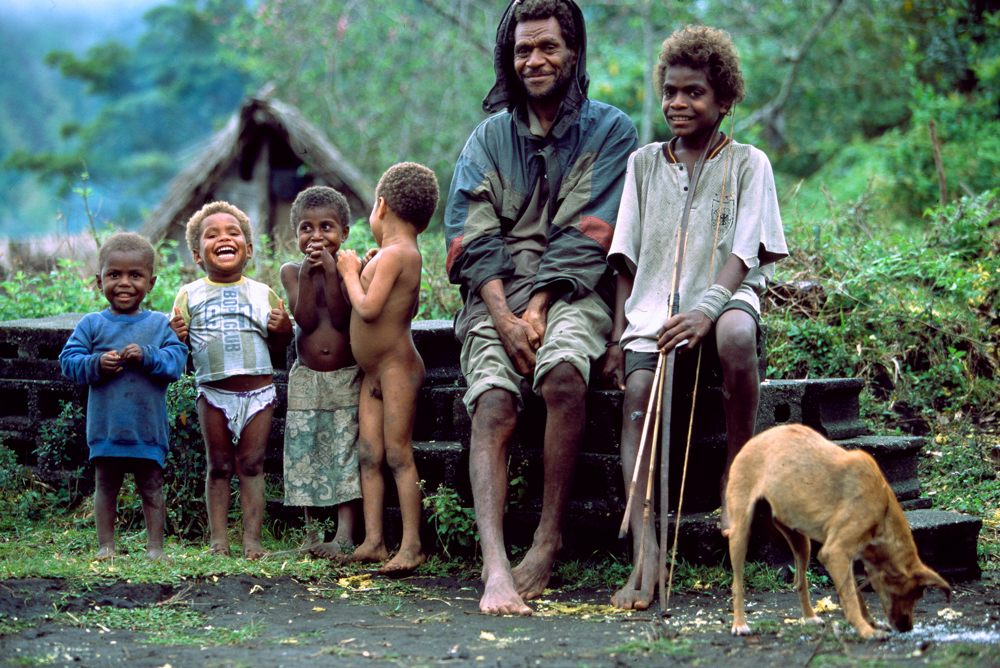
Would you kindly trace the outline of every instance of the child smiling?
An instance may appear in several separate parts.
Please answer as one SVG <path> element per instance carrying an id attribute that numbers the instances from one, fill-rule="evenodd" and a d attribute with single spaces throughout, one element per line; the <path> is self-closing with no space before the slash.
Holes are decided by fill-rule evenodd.
<path id="1" fill-rule="evenodd" d="M 87 409 L 87 440 L 95 470 L 95 516 L 99 545 L 97 560 L 115 556 L 115 523 L 117 498 L 126 473 L 133 472 L 142 505 L 147 530 L 146 557 L 156 560 L 162 556 L 165 514 L 162 468 L 168 448 L 168 425 L 165 395 L 167 386 L 182 374 L 188 351 L 171 330 L 165 315 L 142 310 L 142 302 L 155 284 L 155 252 L 149 241 L 135 233 L 115 233 L 100 247 L 97 285 L 110 305 L 107 310 L 86 315 L 78 324 L 59 357 L 63 373 L 78 384 L 90 385 Z"/>
<path id="2" fill-rule="evenodd" d="M 277 294 L 266 285 L 244 277 L 242 272 L 253 251 L 249 221 L 244 213 L 227 202 L 213 202 L 195 213 L 187 224 L 187 240 L 195 261 L 208 275 L 181 288 L 174 302 L 174 316 L 170 323 L 179 338 L 190 346 L 198 385 L 198 414 L 206 445 L 208 462 L 206 497 L 209 519 L 211 553 L 230 555 L 227 523 L 232 475 L 238 476 L 244 523 L 243 556 L 250 561 L 266 555 L 261 542 L 265 484 L 262 466 L 276 400 L 269 349 L 284 349 L 292 339 L 292 322 Z"/>

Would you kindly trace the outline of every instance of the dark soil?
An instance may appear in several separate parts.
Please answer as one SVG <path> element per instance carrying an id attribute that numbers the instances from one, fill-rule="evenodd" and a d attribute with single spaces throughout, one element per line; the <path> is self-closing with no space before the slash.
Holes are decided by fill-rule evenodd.
<path id="1" fill-rule="evenodd" d="M 1000 664 L 1000 574 L 993 573 L 981 580 L 956 586 L 950 605 L 935 589 L 918 604 L 917 627 L 909 634 L 892 633 L 887 641 L 865 643 L 844 623 L 840 609 L 821 613 L 827 624 L 824 630 L 785 622 L 800 615 L 793 592 L 749 594 L 749 623 L 758 635 L 736 638 L 730 635 L 729 591 L 691 591 L 673 596 L 671 613 L 662 626 L 654 613 L 614 614 L 606 607 L 610 591 L 559 589 L 533 605 L 537 613 L 531 618 L 491 617 L 478 613 L 479 582 L 417 577 L 396 581 L 364 576 L 314 586 L 285 577 L 266 579 L 238 576 L 183 582 L 179 585 L 112 583 L 81 592 L 58 580 L 10 580 L 0 583 L 0 661 L 3 665 L 130 666 L 137 668 L 196 666 L 352 666 L 379 662 L 405 666 L 436 665 L 509 667 L 724 665 L 728 668 L 825 664 L 836 658 L 838 665 L 870 665 L 881 659 L 895 666 L 992 666 Z M 196 611 L 204 616 L 164 644 L 150 642 L 160 629 L 136 631 L 116 628 L 111 620 L 151 611 Z M 218 645 L 218 630 L 233 630 L 232 645 Z M 813 603 L 827 596 L 837 602 L 833 589 L 815 589 Z M 877 601 L 870 591 L 867 598 L 876 618 L 883 618 Z"/>

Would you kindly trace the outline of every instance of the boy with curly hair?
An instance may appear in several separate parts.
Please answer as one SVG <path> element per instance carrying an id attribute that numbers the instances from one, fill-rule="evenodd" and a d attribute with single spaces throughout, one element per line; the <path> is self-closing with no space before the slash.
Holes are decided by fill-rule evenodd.
<path id="1" fill-rule="evenodd" d="M 608 262 L 616 271 L 616 310 L 606 369 L 625 391 L 621 451 L 626 489 L 634 469 L 658 354 L 676 348 L 680 354 L 693 354 L 700 343 L 706 347 L 705 362 L 721 371 L 727 434 L 727 459 L 720 486 L 721 498 L 733 458 L 754 432 L 759 394 L 756 347 L 759 332 L 760 294 L 774 272 L 773 263 L 787 254 L 770 163 L 764 153 L 750 145 L 737 143 L 717 130 L 722 120 L 743 97 L 745 88 L 736 50 L 728 34 L 714 28 L 690 26 L 671 35 L 664 43 L 654 75 L 654 86 L 662 98 L 662 111 L 674 136 L 670 141 L 644 146 L 631 155 Z M 645 552 L 626 585 L 612 597 L 612 604 L 625 609 L 647 609 L 652 602 L 658 577 L 657 541 L 652 527 L 643 527 L 641 503 L 634 505 L 630 521 L 636 555 L 645 530 Z M 675 290 L 681 296 L 678 314 L 671 317 L 671 289 L 678 235 L 692 172 L 702 152 L 706 156 L 693 198 L 681 276 Z M 641 475 L 637 498 L 645 495 L 645 477 Z M 727 529 L 727 516 L 722 515 L 722 529 Z"/>
<path id="2" fill-rule="evenodd" d="M 95 473 L 95 495 L 94 512 L 99 544 L 97 560 L 116 556 L 115 523 L 118 496 L 126 473 L 133 473 L 141 501 L 147 534 L 145 557 L 157 561 L 163 554 L 165 513 L 163 467 L 168 448 L 167 386 L 182 375 L 187 356 L 186 346 L 174 334 L 165 315 L 141 309 L 141 304 L 155 284 L 155 252 L 149 241 L 138 234 L 121 232 L 113 235 L 100 246 L 97 285 L 109 303 L 109 309 L 87 315 L 79 322 L 59 357 L 63 373 L 78 384 L 89 385 L 87 412 L 87 440 Z"/>
<path id="3" fill-rule="evenodd" d="M 370 216 L 371 229 L 381 250 L 364 266 L 353 251 L 341 249 L 336 263 L 353 309 L 350 326 L 350 341 L 355 358 L 365 373 L 359 403 L 359 454 L 363 509 L 366 534 L 364 542 L 353 553 L 352 560 L 380 562 L 388 557 L 382 521 L 385 482 L 382 475 L 383 462 L 387 462 L 397 485 L 404 534 L 397 555 L 379 569 L 380 573 L 398 576 L 407 575 L 426 560 L 418 534 L 421 511 L 419 477 L 414 463 L 411 440 L 418 395 L 425 376 L 425 367 L 412 339 L 411 322 L 417 311 L 422 261 L 416 236 L 426 229 L 437 205 L 440 190 L 432 170 L 409 161 L 393 166 L 382 175 L 375 192 L 376 201 Z"/>
<path id="4" fill-rule="evenodd" d="M 206 499 L 210 532 L 210 552 L 229 557 L 228 514 L 233 474 L 238 476 L 244 525 L 243 557 L 253 561 L 266 555 L 261 538 L 265 496 L 263 462 L 276 400 L 269 350 L 282 350 L 292 341 L 293 325 L 282 302 L 270 287 L 243 276 L 243 269 L 253 253 L 252 235 L 249 220 L 241 210 L 226 202 L 212 202 L 203 207 L 187 222 L 186 237 L 195 262 L 205 270 L 206 277 L 183 286 L 175 299 L 171 327 L 190 348 L 198 386 L 197 409 L 207 451 Z"/>
<path id="5" fill-rule="evenodd" d="M 283 265 L 280 274 L 296 324 L 296 360 L 288 375 L 288 404 L 285 424 L 284 461 L 285 505 L 303 506 L 306 529 L 305 547 L 316 557 L 337 558 L 345 547 L 352 546 L 357 500 L 362 497 L 357 456 L 358 406 L 362 374 L 352 355 L 349 335 L 351 308 L 336 267 L 335 256 L 350 232 L 348 203 L 343 195 L 328 186 L 313 186 L 300 193 L 292 204 L 290 221 L 305 259 Z M 335 508 L 337 521 L 335 536 L 327 543 L 317 520 L 328 517 Z"/>

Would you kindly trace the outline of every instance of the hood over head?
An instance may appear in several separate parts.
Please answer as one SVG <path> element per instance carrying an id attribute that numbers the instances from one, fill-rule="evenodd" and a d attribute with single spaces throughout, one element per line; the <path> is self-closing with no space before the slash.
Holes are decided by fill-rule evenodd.
<path id="1" fill-rule="evenodd" d="M 513 15 L 514 9 L 522 0 L 513 0 L 508 6 L 498 26 L 494 51 L 495 84 L 483 101 L 483 108 L 486 113 L 492 114 L 505 109 L 512 111 L 522 101 L 526 98 L 526 93 L 514 69 L 514 32 L 516 25 Z M 570 8 L 575 24 L 578 42 L 575 66 L 575 75 L 568 84 L 560 112 L 560 117 L 580 109 L 586 99 L 589 85 L 589 77 L 586 71 L 586 33 L 583 15 L 578 5 L 572 0 L 560 0 Z"/>

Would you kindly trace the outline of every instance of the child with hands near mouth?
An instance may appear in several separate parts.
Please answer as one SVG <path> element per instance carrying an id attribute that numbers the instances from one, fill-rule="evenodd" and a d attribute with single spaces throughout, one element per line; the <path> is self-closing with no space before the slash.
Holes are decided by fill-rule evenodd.
<path id="1" fill-rule="evenodd" d="M 359 407 L 359 458 L 366 539 L 352 554 L 352 561 L 382 562 L 389 557 L 384 540 L 382 519 L 385 483 L 382 473 L 383 463 L 388 463 L 397 487 L 404 532 L 398 554 L 379 569 L 380 574 L 406 576 L 426 560 L 419 537 L 421 506 L 419 478 L 414 462 L 411 442 L 418 395 L 425 376 L 425 367 L 412 339 L 411 322 L 417 311 L 422 261 L 416 236 L 427 228 L 440 196 L 436 178 L 432 170 L 414 163 L 399 163 L 385 172 L 376 189 L 376 200 L 369 222 L 380 249 L 365 266 L 352 250 L 339 250 L 337 265 L 353 309 L 350 325 L 352 353 L 364 372 Z"/>
<path id="2" fill-rule="evenodd" d="M 213 202 L 196 212 L 187 223 L 186 238 L 196 263 L 202 267 L 208 276 L 183 286 L 175 299 L 171 327 L 191 350 L 198 389 L 197 409 L 207 451 L 206 501 L 210 528 L 210 552 L 229 556 L 228 519 L 231 480 L 234 474 L 238 477 L 243 515 L 243 557 L 251 561 L 267 555 L 261 543 L 265 485 L 263 463 L 276 399 L 269 351 L 286 348 L 293 338 L 293 322 L 285 310 L 283 301 L 266 285 L 243 276 L 243 269 L 253 253 L 249 220 L 243 212 L 226 202 Z"/>
<path id="3" fill-rule="evenodd" d="M 300 262 L 288 262 L 279 272 L 297 325 L 295 342 L 297 357 L 288 375 L 288 405 L 285 424 L 284 463 L 285 505 L 304 506 L 306 536 L 305 547 L 315 556 L 332 559 L 342 556 L 344 548 L 354 545 L 353 537 L 357 507 L 362 494 L 357 454 L 358 407 L 362 375 L 351 351 L 350 334 L 351 304 L 346 297 L 334 257 L 349 234 L 349 208 L 345 197 L 331 187 L 315 186 L 302 191 L 291 206 L 290 220 L 305 258 Z M 327 543 L 317 520 L 327 519 L 335 511 L 337 520 L 335 537 Z"/>
<path id="4" fill-rule="evenodd" d="M 162 468 L 168 449 L 167 386 L 182 375 L 188 351 L 171 329 L 166 315 L 142 310 L 141 304 L 155 283 L 155 252 L 149 241 L 135 233 L 115 233 L 100 247 L 97 285 L 109 303 L 109 309 L 83 317 L 59 356 L 63 373 L 77 383 L 90 386 L 87 409 L 87 439 L 95 474 L 95 516 L 99 545 L 97 560 L 116 556 L 115 525 L 118 496 L 126 473 L 133 473 L 142 504 L 147 534 L 145 557 L 155 560 L 162 558 L 165 515 Z"/>

